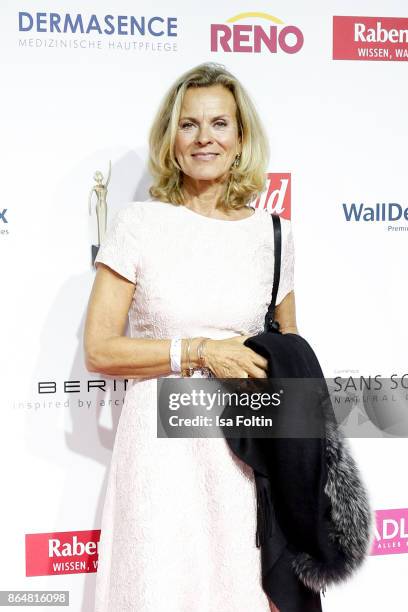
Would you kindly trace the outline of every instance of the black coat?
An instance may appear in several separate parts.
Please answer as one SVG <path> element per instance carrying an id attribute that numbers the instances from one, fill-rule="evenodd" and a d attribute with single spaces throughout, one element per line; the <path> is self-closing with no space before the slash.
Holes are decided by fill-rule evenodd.
<path id="1" fill-rule="evenodd" d="M 317 408 L 322 416 L 323 435 L 316 438 L 226 438 L 231 450 L 254 470 L 257 494 L 257 522 L 256 545 L 260 547 L 263 589 L 281 612 L 321 612 L 320 591 L 330 584 L 347 580 L 362 563 L 372 546 L 374 518 L 358 468 L 351 454 L 348 441 L 339 434 L 328 392 Z M 314 352 L 306 340 L 299 335 L 265 332 L 247 339 L 244 344 L 268 359 L 268 378 L 321 378 L 323 386 L 327 387 L 322 370 Z M 301 402 L 292 402 L 284 415 L 290 420 L 304 415 L 304 407 Z"/>

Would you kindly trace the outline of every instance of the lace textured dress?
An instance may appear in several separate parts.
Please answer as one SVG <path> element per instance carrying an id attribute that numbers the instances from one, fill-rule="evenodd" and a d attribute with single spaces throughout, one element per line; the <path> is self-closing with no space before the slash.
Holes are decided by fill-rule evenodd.
<path id="1" fill-rule="evenodd" d="M 156 378 L 140 377 L 129 381 L 114 444 L 102 517 L 94 612 L 269 612 L 269 604 L 261 584 L 260 552 L 255 543 L 256 523 L 256 491 L 252 470 L 232 454 L 224 438 L 157 438 Z M 268 213 L 257 209 L 247 218 L 232 221 L 210 218 L 184 207 L 153 200 L 129 203 L 115 215 L 103 240 L 96 259 L 137 285 L 129 312 L 130 337 L 161 338 L 203 336 L 220 339 L 242 334 L 256 334 L 263 330 L 264 317 L 271 298 L 274 255 L 272 221 Z M 282 265 L 277 304 L 294 288 L 294 248 L 290 221 L 282 219 Z"/>

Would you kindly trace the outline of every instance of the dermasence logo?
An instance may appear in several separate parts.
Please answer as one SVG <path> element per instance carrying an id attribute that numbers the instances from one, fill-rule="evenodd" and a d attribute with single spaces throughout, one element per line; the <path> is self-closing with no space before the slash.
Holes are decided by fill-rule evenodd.
<path id="1" fill-rule="evenodd" d="M 244 12 L 227 19 L 225 23 L 211 24 L 211 52 L 240 53 L 257 53 L 266 52 L 274 54 L 281 52 L 288 54 L 298 53 L 303 48 L 304 38 L 302 31 L 296 25 L 286 25 L 278 18 L 265 12 Z M 247 23 L 256 20 L 268 21 L 270 24 Z"/>
<path id="2" fill-rule="evenodd" d="M 177 51 L 178 23 L 176 16 L 144 15 L 107 14 L 103 15 L 79 13 L 35 12 L 19 11 L 18 16 L 18 31 L 21 36 L 18 44 L 22 47 L 72 48 L 113 49 L 139 51 Z"/>
<path id="3" fill-rule="evenodd" d="M 87 34 L 94 33 L 110 35 L 115 34 L 130 36 L 143 36 L 147 35 L 156 36 L 177 36 L 177 17 L 146 16 L 122 15 L 106 15 L 99 17 L 94 14 L 87 16 L 81 14 L 39 13 L 19 12 L 19 32 L 34 31 L 40 33 L 74 33 Z"/>

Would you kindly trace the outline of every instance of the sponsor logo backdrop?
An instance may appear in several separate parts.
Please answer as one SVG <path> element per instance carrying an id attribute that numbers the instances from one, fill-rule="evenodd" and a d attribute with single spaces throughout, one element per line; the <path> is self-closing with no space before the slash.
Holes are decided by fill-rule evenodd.
<path id="1" fill-rule="evenodd" d="M 221 61 L 239 77 L 252 95 L 269 134 L 271 150 L 267 189 L 257 202 L 292 220 L 296 252 L 295 282 L 299 332 L 311 342 L 328 376 L 401 378 L 407 371 L 407 284 L 408 200 L 406 162 L 408 87 L 407 70 L 408 26 L 404 1 L 376 2 L 272 2 L 197 3 L 153 1 L 107 3 L 103 0 L 93 4 L 34 2 L 19 6 L 7 3 L 1 8 L 2 104 L 2 202 L 0 206 L 0 250 L 2 266 L 1 437 L 3 502 L 1 512 L 1 589 L 69 589 L 71 610 L 92 610 L 101 513 L 114 437 L 127 381 L 87 373 L 84 365 L 82 343 L 85 311 L 94 276 L 91 260 L 91 244 L 97 244 L 95 211 L 89 216 L 88 199 L 96 169 L 107 174 L 109 159 L 113 164 L 108 196 L 109 218 L 125 203 L 146 198 L 149 179 L 146 168 L 148 128 L 166 87 L 183 71 L 205 60 Z M 378 432 L 378 438 L 352 438 L 351 443 L 377 510 L 377 544 L 364 567 L 349 584 L 328 590 L 322 604 L 330 612 L 357 608 L 404 610 L 407 556 L 408 491 L 405 482 L 406 441 Z"/>

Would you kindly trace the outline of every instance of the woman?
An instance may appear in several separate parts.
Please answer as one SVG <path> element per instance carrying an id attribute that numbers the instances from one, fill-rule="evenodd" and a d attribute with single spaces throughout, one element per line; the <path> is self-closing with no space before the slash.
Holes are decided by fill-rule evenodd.
<path id="1" fill-rule="evenodd" d="M 267 360 L 242 344 L 245 339 L 262 331 L 273 283 L 273 233 L 270 215 L 250 205 L 264 188 L 268 153 L 267 142 L 255 108 L 240 82 L 223 67 L 209 62 L 184 73 L 168 91 L 152 125 L 150 136 L 150 169 L 154 180 L 148 202 L 132 202 L 116 214 L 96 257 L 97 272 L 89 302 L 84 341 L 87 369 L 130 379 L 116 434 L 102 519 L 96 590 L 96 612 L 185 612 L 268 612 L 276 609 L 261 589 L 259 549 L 255 545 L 256 519 L 255 483 L 252 470 L 232 454 L 223 438 L 157 438 L 157 377 L 182 376 L 189 367 L 195 377 L 266 377 Z M 276 313 L 283 332 L 298 333 L 296 326 L 293 275 L 294 252 L 290 221 L 282 219 L 282 266 Z M 123 337 L 128 313 L 131 337 Z"/>

